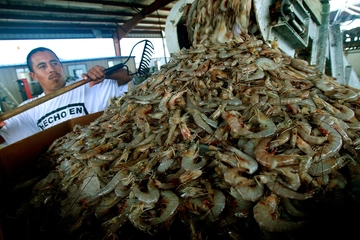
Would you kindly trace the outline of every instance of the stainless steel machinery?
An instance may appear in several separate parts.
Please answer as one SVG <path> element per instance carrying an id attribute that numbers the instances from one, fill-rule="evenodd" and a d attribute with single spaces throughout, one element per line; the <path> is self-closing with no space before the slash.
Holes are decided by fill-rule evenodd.
<path id="1" fill-rule="evenodd" d="M 360 83 L 358 78 L 352 67 L 347 61 L 343 52 L 342 36 L 339 24 L 330 25 L 329 21 L 330 15 L 330 2 L 325 0 L 253 0 L 252 17 L 252 21 L 256 22 L 257 29 L 251 29 L 251 31 L 255 31 L 266 41 L 270 42 L 276 40 L 280 49 L 291 56 L 301 58 L 308 61 L 310 64 L 317 65 L 320 71 L 325 72 L 327 75 L 335 77 L 338 82 L 349 85 L 353 87 L 360 88 Z M 170 54 L 178 51 L 183 47 L 188 48 L 190 45 L 186 28 L 186 21 L 187 13 L 191 5 L 195 0 L 180 0 L 172 8 L 166 22 L 165 33 L 168 49 Z"/>

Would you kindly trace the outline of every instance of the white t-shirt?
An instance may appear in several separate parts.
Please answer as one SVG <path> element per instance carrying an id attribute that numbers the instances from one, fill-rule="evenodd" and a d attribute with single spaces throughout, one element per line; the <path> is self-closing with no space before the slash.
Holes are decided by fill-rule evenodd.
<path id="1" fill-rule="evenodd" d="M 6 125 L 0 130 L 0 134 L 5 140 L 4 145 L 8 145 L 30 136 L 40 131 L 44 130 L 67 120 L 78 117 L 97 112 L 102 111 L 108 106 L 109 100 L 113 97 L 118 97 L 128 91 L 128 84 L 118 86 L 118 82 L 114 80 L 106 79 L 104 81 L 91 87 L 87 84 L 83 85 L 61 95 L 44 103 L 32 108 L 9 119 L 5 120 Z M 22 105 L 35 99 L 35 98 L 24 101 L 24 102 L 19 105 Z M 36 98 L 46 95 L 43 93 Z"/>

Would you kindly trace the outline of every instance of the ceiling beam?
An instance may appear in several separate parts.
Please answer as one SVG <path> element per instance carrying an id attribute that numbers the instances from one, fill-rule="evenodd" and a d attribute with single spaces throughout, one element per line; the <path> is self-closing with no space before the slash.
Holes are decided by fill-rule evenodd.
<path id="1" fill-rule="evenodd" d="M 134 3 L 134 2 L 129 3 L 127 2 L 121 2 L 108 0 L 104 0 L 100 3 L 104 6 L 116 6 L 132 8 L 136 8 L 143 9 L 147 7 L 148 5 Z M 74 1 L 71 2 L 75 2 L 88 3 L 93 3 L 97 4 L 100 2 L 97 0 L 78 0 Z M 164 7 L 163 7 L 158 10 L 170 11 L 171 9 L 172 8 Z"/>
<path id="2" fill-rule="evenodd" d="M 58 16 L 51 15 L 47 16 L 42 16 L 41 19 L 37 16 L 28 15 L 12 14 L 0 14 L 0 19 L 9 20 L 22 20 L 27 21 L 31 20 L 36 21 L 46 21 L 67 22 L 101 22 L 105 24 L 108 23 L 115 23 L 119 24 L 121 23 L 125 23 L 126 21 L 120 19 L 114 18 L 105 18 L 83 17 L 78 17 L 74 16 L 70 17 Z M 148 17 L 156 20 L 151 21 L 147 20 L 141 21 L 141 23 L 146 24 L 164 24 L 167 22 L 163 20 L 158 21 L 157 18 L 153 17 Z"/>
<path id="3" fill-rule="evenodd" d="M 45 13 L 53 14 L 54 13 L 60 13 L 67 14 L 70 16 L 76 14 L 90 16 L 88 15 L 111 16 L 125 16 L 132 17 L 139 12 L 133 11 L 134 12 L 124 11 L 104 11 L 88 9 L 84 10 L 85 9 L 77 9 L 62 7 L 47 7 L 33 6 L 19 5 L 1 4 L 0 2 L 0 12 L 4 12 L 2 14 L 7 14 L 14 11 L 16 15 L 22 12 L 26 12 L 27 14 L 36 13 L 41 13 L 42 15 Z M 156 14 L 150 16 L 156 18 L 166 19 L 167 16 L 159 14 L 159 16 Z"/>
<path id="4" fill-rule="evenodd" d="M 126 36 L 132 29 L 148 15 L 155 11 L 156 11 L 161 8 L 174 1 L 175 0 L 157 0 L 151 4 L 146 8 L 144 8 L 141 12 L 125 23 L 120 27 L 118 27 L 116 31 L 117 37 L 120 40 Z"/>
<path id="5" fill-rule="evenodd" d="M 118 26 L 119 25 L 113 24 L 109 25 L 93 24 L 69 24 L 61 23 L 57 24 L 47 23 L 29 23 L 31 22 L 23 23 L 13 23 L 1 22 L 0 20 L 0 29 L 7 29 L 5 28 L 12 29 L 17 29 L 17 31 L 21 30 L 22 31 L 28 29 L 55 29 L 55 31 L 67 31 L 67 29 L 72 30 L 84 30 L 88 29 L 90 30 L 95 29 L 109 31 L 115 31 Z M 164 24 L 163 26 L 153 26 L 155 25 L 147 26 L 138 25 L 133 28 L 133 30 L 155 30 L 159 31 L 164 28 Z"/>

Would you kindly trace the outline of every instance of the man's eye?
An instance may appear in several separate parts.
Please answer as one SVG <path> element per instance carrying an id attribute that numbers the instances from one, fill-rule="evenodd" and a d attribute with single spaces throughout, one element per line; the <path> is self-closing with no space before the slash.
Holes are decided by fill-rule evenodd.
<path id="1" fill-rule="evenodd" d="M 43 65 L 42 65 L 37 68 L 43 69 L 41 68 L 45 68 L 45 66 Z"/>

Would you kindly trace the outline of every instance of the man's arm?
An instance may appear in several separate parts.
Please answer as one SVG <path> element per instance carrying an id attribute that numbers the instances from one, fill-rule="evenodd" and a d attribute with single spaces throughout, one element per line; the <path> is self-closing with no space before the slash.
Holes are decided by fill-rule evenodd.
<path id="1" fill-rule="evenodd" d="M 82 74 L 82 78 L 86 79 L 90 78 L 92 81 L 90 82 L 90 86 L 92 86 L 101 82 L 106 78 L 115 80 L 117 81 L 119 86 L 123 85 L 127 83 L 133 79 L 133 77 L 128 75 L 126 69 L 124 68 L 120 69 L 115 72 L 111 73 L 109 76 L 105 76 L 105 68 L 101 66 L 96 65 L 89 70 L 87 74 Z"/>

